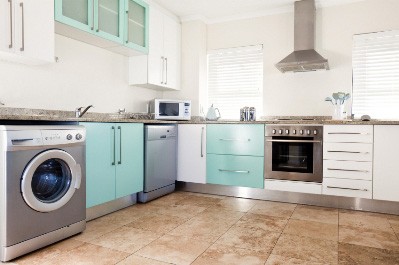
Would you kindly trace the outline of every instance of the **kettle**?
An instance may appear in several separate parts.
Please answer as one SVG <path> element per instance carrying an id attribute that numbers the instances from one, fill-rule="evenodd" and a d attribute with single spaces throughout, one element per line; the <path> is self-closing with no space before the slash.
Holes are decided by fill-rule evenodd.
<path id="1" fill-rule="evenodd" d="M 220 118 L 221 118 L 220 112 L 218 108 L 214 108 L 212 103 L 212 105 L 209 108 L 206 115 L 206 120 L 215 121 L 216 121 Z M 216 112 L 217 110 L 218 114 L 217 116 Z"/>

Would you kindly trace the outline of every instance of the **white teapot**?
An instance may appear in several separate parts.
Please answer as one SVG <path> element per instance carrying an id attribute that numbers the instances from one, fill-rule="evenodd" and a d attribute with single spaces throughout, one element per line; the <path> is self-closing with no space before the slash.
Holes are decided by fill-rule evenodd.
<path id="1" fill-rule="evenodd" d="M 220 118 L 221 118 L 220 112 L 218 108 L 214 108 L 212 103 L 211 108 L 210 106 L 206 115 L 206 120 L 215 121 L 216 121 Z M 216 112 L 217 110 L 218 114 Z"/>

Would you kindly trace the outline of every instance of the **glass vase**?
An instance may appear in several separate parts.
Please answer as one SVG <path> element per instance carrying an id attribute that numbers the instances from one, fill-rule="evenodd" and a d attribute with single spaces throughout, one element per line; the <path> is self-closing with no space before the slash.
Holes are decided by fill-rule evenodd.
<path id="1" fill-rule="evenodd" d="M 336 104 L 338 105 L 334 105 L 334 108 L 332 118 L 334 120 L 343 120 L 347 117 L 345 117 L 344 106 L 343 104 Z"/>

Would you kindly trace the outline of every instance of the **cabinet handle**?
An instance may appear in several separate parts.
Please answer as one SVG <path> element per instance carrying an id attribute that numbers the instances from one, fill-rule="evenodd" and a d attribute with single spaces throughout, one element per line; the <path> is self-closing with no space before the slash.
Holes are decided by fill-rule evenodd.
<path id="1" fill-rule="evenodd" d="M 161 60 L 162 69 L 161 72 L 161 84 L 164 84 L 163 79 L 164 81 L 164 58 L 162 55 Z"/>
<path id="2" fill-rule="evenodd" d="M 165 84 L 169 83 L 168 82 L 168 60 L 165 56 L 165 70 L 166 68 L 165 81 L 166 79 Z"/>
<path id="3" fill-rule="evenodd" d="M 120 141 L 120 146 L 119 153 L 120 157 L 118 163 L 118 164 L 122 164 L 122 131 L 121 126 L 118 126 L 118 130 L 120 131 L 119 137 L 120 137 L 119 143 Z"/>
<path id="4" fill-rule="evenodd" d="M 240 141 L 247 142 L 251 141 L 251 139 L 227 139 L 219 138 L 220 141 L 235 141 L 242 142 Z"/>
<path id="5" fill-rule="evenodd" d="M 100 17 L 99 19 L 100 9 L 100 4 L 98 0 L 97 11 L 97 15 L 98 13 L 97 18 L 97 27 L 96 32 L 99 32 L 99 23 Z M 94 17 L 94 12 L 93 14 L 93 19 Z M 94 10 L 94 7 L 93 8 Z"/>
<path id="6" fill-rule="evenodd" d="M 203 152 L 203 139 L 204 131 L 204 127 L 202 127 L 201 130 L 201 157 L 204 157 Z"/>
<path id="7" fill-rule="evenodd" d="M 125 42 L 126 42 L 127 45 L 129 42 L 129 15 L 128 17 L 129 12 L 130 11 L 126 10 L 126 28 L 127 32 L 126 36 L 127 38 Z"/>
<path id="8" fill-rule="evenodd" d="M 111 128 L 113 131 L 113 163 L 112 161 L 111 165 L 115 165 L 116 158 L 115 155 L 115 147 L 116 143 L 115 140 L 116 142 L 115 137 L 116 135 L 115 128 L 113 125 Z"/>
<path id="9" fill-rule="evenodd" d="M 345 169 L 329 168 L 327 168 L 327 170 L 334 171 L 341 171 L 352 172 L 356 172 L 367 173 L 370 171 L 366 170 L 359 170 Z"/>
<path id="10" fill-rule="evenodd" d="M 365 152 L 353 151 L 337 151 L 339 150 L 335 151 L 335 150 L 333 151 L 329 150 L 326 152 L 331 153 L 343 153 L 358 154 L 369 154 L 369 152 Z"/>
<path id="11" fill-rule="evenodd" d="M 330 132 L 327 134 L 332 135 L 370 135 L 370 133 L 366 133 L 350 132 Z"/>
<path id="12" fill-rule="evenodd" d="M 95 21 L 94 16 L 95 0 L 92 0 L 92 23 L 91 30 L 94 30 L 94 19 Z"/>
<path id="13" fill-rule="evenodd" d="M 13 20 L 12 9 L 12 0 L 8 0 L 10 8 L 10 35 L 10 41 L 9 48 L 11 49 L 13 46 L 13 29 L 12 25 Z"/>
<path id="14" fill-rule="evenodd" d="M 221 169 L 217 169 L 221 172 L 225 172 L 236 173 L 240 173 L 249 174 L 250 172 L 251 171 L 243 170 L 231 170 Z"/>
<path id="15" fill-rule="evenodd" d="M 20 51 L 24 51 L 25 43 L 24 37 L 25 39 L 24 32 L 24 27 L 25 29 L 24 20 L 24 7 L 23 2 L 20 3 L 22 18 L 22 29 L 21 27 L 22 31 L 22 45 L 20 49 Z"/>
<path id="16" fill-rule="evenodd" d="M 367 189 L 363 189 L 349 188 L 343 187 L 331 186 L 327 186 L 327 188 L 334 189 L 350 190 L 353 191 L 362 191 L 366 192 L 369 190 Z"/>

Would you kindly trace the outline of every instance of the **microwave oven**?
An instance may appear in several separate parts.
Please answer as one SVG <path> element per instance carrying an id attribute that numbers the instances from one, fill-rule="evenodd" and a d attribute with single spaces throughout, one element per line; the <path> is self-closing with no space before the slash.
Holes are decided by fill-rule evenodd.
<path id="1" fill-rule="evenodd" d="M 150 114 L 153 114 L 155 119 L 160 120 L 191 120 L 191 100 L 180 100 L 158 99 L 154 99 L 150 101 L 149 108 Z"/>

